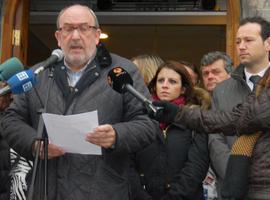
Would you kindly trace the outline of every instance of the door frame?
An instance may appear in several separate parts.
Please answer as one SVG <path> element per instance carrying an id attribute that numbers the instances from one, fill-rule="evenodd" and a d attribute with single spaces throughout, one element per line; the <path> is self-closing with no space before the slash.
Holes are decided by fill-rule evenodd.
<path id="1" fill-rule="evenodd" d="M 30 4 L 30 0 L 3 0 L 3 6 L 2 33 L 1 59 L 1 63 L 8 59 L 12 57 L 16 57 L 20 59 L 24 65 L 27 61 L 28 36 L 29 18 Z"/>

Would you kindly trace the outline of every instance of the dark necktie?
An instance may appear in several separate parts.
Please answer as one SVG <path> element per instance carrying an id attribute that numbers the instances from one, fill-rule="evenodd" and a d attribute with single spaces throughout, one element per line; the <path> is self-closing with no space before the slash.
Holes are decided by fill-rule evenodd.
<path id="1" fill-rule="evenodd" d="M 253 91 L 257 90 L 256 89 L 256 87 L 261 78 L 259 75 L 254 75 L 249 78 L 249 79 L 253 84 Z"/>

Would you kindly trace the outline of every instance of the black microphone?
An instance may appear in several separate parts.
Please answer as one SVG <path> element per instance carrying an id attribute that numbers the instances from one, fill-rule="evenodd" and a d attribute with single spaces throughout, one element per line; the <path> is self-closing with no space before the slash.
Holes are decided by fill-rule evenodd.
<path id="1" fill-rule="evenodd" d="M 61 49 L 55 49 L 54 51 L 53 49 L 51 56 L 44 61 L 43 65 L 38 68 L 34 71 L 35 76 L 36 75 L 43 71 L 49 67 L 53 64 L 57 62 L 62 60 L 64 56 L 64 55 Z"/>
<path id="2" fill-rule="evenodd" d="M 132 85 L 133 85 L 133 81 L 128 72 L 123 69 L 123 68 L 118 66 L 109 71 L 108 76 L 108 84 L 116 91 L 120 93 L 124 93 L 127 91 L 129 92 L 138 99 L 145 105 L 147 109 L 151 111 L 155 114 L 161 109 L 163 109 L 164 108 L 154 106 L 151 101 L 144 96 L 135 89 Z"/>

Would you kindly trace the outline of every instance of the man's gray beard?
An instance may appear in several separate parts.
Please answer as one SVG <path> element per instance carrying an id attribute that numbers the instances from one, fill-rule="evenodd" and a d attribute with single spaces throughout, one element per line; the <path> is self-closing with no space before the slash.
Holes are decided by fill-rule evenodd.
<path id="1" fill-rule="evenodd" d="M 83 56 L 80 58 L 78 59 L 77 57 L 76 59 L 72 58 L 72 55 L 71 57 L 67 56 L 66 58 L 66 62 L 74 66 L 81 66 L 85 65 L 88 61 L 90 59 L 88 59 L 84 56 Z"/>

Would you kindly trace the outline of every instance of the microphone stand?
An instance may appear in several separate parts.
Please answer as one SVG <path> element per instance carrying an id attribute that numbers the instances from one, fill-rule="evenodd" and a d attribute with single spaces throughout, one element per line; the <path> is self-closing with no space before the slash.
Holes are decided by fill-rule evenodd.
<path id="1" fill-rule="evenodd" d="M 40 156 L 43 156 L 40 154 L 41 146 L 42 145 L 43 145 L 44 155 L 43 153 L 44 159 L 44 180 L 43 185 L 44 183 L 44 188 L 43 200 L 47 200 L 48 194 L 48 138 L 47 134 L 44 129 L 45 125 L 42 117 L 42 113 L 46 113 L 47 112 L 47 108 L 50 92 L 52 86 L 53 80 L 53 76 L 54 68 L 50 68 L 48 84 L 48 88 L 45 100 L 45 104 L 43 105 L 42 101 L 35 87 L 34 86 L 35 92 L 43 108 L 41 108 L 38 112 L 39 116 L 39 120 L 37 132 L 37 138 L 34 145 L 35 146 L 34 151 L 35 158 L 33 168 L 33 170 L 31 182 L 27 195 L 27 200 L 33 200 L 34 188 L 35 182 L 37 175 L 37 169 L 39 165 L 39 169 L 40 168 L 38 177 L 41 181 L 42 176 L 41 165 L 42 161 L 40 160 Z M 40 198 L 38 199 L 42 200 L 41 193 L 41 192 L 39 194 Z M 39 188 L 40 186 L 41 188 L 40 183 L 39 181 Z M 38 190 L 41 191 L 40 189 Z"/>
<path id="2" fill-rule="evenodd" d="M 155 106 L 151 103 L 153 102 L 149 100 L 144 96 L 136 90 L 134 89 L 132 85 L 128 84 L 127 84 L 123 85 L 123 87 L 124 91 L 122 92 L 124 92 L 129 91 L 133 96 L 137 98 L 143 103 L 147 110 L 149 112 L 153 113 L 154 116 L 158 115 L 156 114 L 160 112 L 165 108 Z"/>

